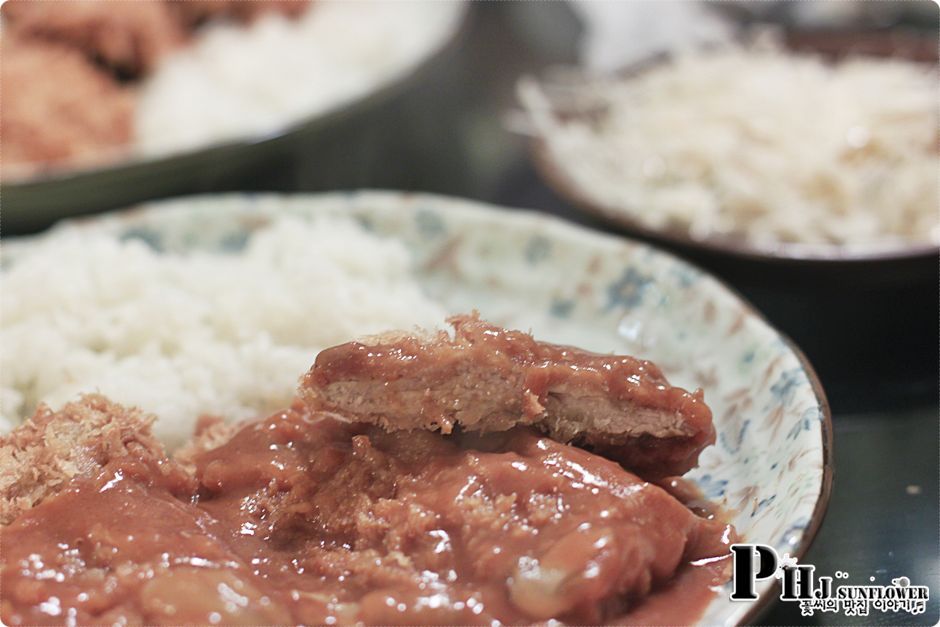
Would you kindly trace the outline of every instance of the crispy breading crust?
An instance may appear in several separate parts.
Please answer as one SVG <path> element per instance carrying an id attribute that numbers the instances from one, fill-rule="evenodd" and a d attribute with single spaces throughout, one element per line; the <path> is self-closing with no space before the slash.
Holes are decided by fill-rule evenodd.
<path id="1" fill-rule="evenodd" d="M 151 433 L 151 425 L 155 418 L 136 409 L 129 409 L 110 401 L 102 395 L 90 394 L 64 406 L 59 412 L 53 412 L 46 406 L 40 406 L 34 415 L 10 434 L 0 438 L 0 524 L 9 524 L 21 513 L 63 490 L 73 478 L 95 474 L 113 458 L 128 456 L 161 464 L 167 460 L 163 447 Z"/>
<path id="2" fill-rule="evenodd" d="M 202 454 L 217 448 L 225 444 L 239 431 L 245 426 L 245 422 L 237 423 L 228 423 L 221 417 L 209 415 L 203 415 L 198 418 L 194 436 L 191 440 L 173 452 L 173 460 L 180 464 L 187 472 L 193 472 L 195 468 L 195 461 Z"/>

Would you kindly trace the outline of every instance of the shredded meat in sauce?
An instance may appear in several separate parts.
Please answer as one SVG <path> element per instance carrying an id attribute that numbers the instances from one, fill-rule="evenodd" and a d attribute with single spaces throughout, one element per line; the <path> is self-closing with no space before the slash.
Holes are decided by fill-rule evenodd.
<path id="1" fill-rule="evenodd" d="M 361 622 L 372 624 L 531 624 L 553 619 L 571 623 L 672 624 L 694 622 L 729 573 L 728 549 L 735 531 L 716 516 L 691 509 L 665 489 L 592 452 L 556 441 L 527 423 L 486 433 L 455 429 L 448 434 L 425 430 L 391 430 L 361 422 L 347 422 L 300 401 L 267 419 L 234 427 L 207 419 L 192 446 L 171 458 L 150 435 L 151 417 L 89 395 L 55 413 L 45 409 L 0 442 L 2 523 L 0 530 L 0 616 L 5 624 L 327 624 Z"/>

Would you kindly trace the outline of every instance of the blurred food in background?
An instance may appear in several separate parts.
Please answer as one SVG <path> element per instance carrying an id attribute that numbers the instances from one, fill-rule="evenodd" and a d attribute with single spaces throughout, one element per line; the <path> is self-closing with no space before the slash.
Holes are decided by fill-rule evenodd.
<path id="1" fill-rule="evenodd" d="M 242 2 L 108 2 L 100 0 L 78 0 L 60 3 L 13 0 L 3 5 L 3 82 L 17 85 L 17 89 L 3 91 L 2 122 L 5 173 L 26 172 L 52 165 L 86 166 L 128 157 L 135 143 L 134 115 L 141 83 L 158 70 L 167 56 L 196 41 L 195 29 L 211 18 L 247 18 L 285 6 L 307 9 L 308 3 L 302 0 L 292 3 L 249 0 Z"/>
<path id="2" fill-rule="evenodd" d="M 14 81 L 39 65 L 46 69 L 19 89 L 3 91 L 4 179 L 14 179 L 51 166 L 65 170 L 195 149 L 230 140 L 263 137 L 305 118 L 312 117 L 361 96 L 404 73 L 451 33 L 461 12 L 459 3 L 284 1 L 109 2 L 101 0 L 50 3 L 17 0 L 3 4 L 4 52 L 4 81 Z"/>
<path id="3" fill-rule="evenodd" d="M 67 46 L 85 55 L 90 61 L 113 73 L 116 79 L 135 79 L 154 69 L 162 58 L 184 43 L 187 33 L 165 2 L 107 2 L 80 0 L 59 3 L 41 2 L 30 0 L 12 0 L 3 5 L 4 28 L 25 40 Z"/>
<path id="4" fill-rule="evenodd" d="M 833 2 L 828 0 L 803 0 L 799 2 L 788 0 L 728 0 L 717 4 L 716 8 L 725 12 L 743 22 L 754 23 L 763 22 L 805 29 L 843 29 L 847 27 L 869 29 L 904 27 L 936 27 L 937 9 L 936 3 L 929 0 L 874 0 Z"/>
<path id="5" fill-rule="evenodd" d="M 410 68 L 453 31 L 461 5 L 451 2 L 415 3 L 321 0 L 295 21 L 269 15 L 246 29 L 219 23 L 208 28 L 194 45 L 173 56 L 143 85 L 134 128 L 139 149 L 145 154 L 159 154 L 222 141 L 274 132 L 286 124 L 318 114 L 361 95 Z"/>
<path id="6" fill-rule="evenodd" d="M 543 86 L 528 80 L 520 85 L 520 96 L 527 110 L 552 183 L 609 215 L 620 215 L 648 229 L 674 231 L 698 240 L 713 238 L 742 239 L 755 248 L 771 251 L 779 244 L 840 247 L 868 251 L 902 248 L 909 243 L 940 243 L 937 207 L 938 165 L 935 66 L 896 59 L 851 56 L 833 64 L 821 56 L 789 52 L 776 45 L 729 45 L 681 52 L 618 75 L 576 79 Z"/>
<path id="7" fill-rule="evenodd" d="M 243 22 L 251 22 L 265 13 L 270 11 L 277 12 L 290 17 L 297 17 L 305 13 L 311 0 L 168 0 L 170 7 L 186 27 L 193 28 L 204 25 L 208 20 L 221 17 L 234 19 Z"/>
<path id="8" fill-rule="evenodd" d="M 4 165 L 56 162 L 72 159 L 102 157 L 128 142 L 132 134 L 133 114 L 133 94 L 78 50 L 61 44 L 21 38 L 17 35 L 3 33 L 0 81 L 4 85 L 17 87 L 3 89 L 0 110 L 0 128 Z"/>
<path id="9" fill-rule="evenodd" d="M 667 3 L 597 2 L 572 4 L 584 24 L 576 62 L 536 70 L 535 103 L 506 119 L 519 138 L 529 136 L 531 163 L 507 179 L 500 202 L 540 208 L 591 227 L 617 231 L 661 244 L 710 270 L 735 287 L 809 355 L 836 406 L 859 410 L 913 404 L 936 397 L 938 220 L 937 5 L 931 2 L 805 2 Z M 657 108 L 649 105 L 650 87 L 677 78 L 676 64 L 715 70 L 708 59 L 738 61 L 724 72 L 688 73 L 685 86 L 673 81 L 674 97 L 659 91 Z M 570 154 L 564 162 L 552 157 L 531 110 L 539 107 L 543 124 L 562 130 L 552 137 Z M 792 57 L 794 68 L 781 67 L 766 76 L 745 70 L 765 56 L 783 63 Z M 572 184 L 570 170 L 591 168 L 605 183 L 589 187 Z M 603 189 L 644 202 L 603 208 L 597 197 Z M 776 84 L 803 72 L 802 89 Z M 858 380 L 879 380 L 877 387 L 860 389 Z M 740 49 L 765 48 L 749 60 Z M 660 6 L 671 19 L 658 23 Z M 695 212 L 694 198 L 710 211 Z M 649 207 L 658 200 L 660 213 Z"/>

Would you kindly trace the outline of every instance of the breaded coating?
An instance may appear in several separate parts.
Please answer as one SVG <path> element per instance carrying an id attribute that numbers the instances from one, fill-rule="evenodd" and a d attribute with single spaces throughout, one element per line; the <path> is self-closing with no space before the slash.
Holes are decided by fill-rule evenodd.
<path id="1" fill-rule="evenodd" d="M 193 29 L 212 19 L 223 18 L 232 19 L 243 22 L 250 22 L 267 12 L 278 12 L 290 18 L 295 18 L 304 13 L 310 4 L 309 0 L 166 0 L 172 10 L 185 28 Z"/>
<path id="2" fill-rule="evenodd" d="M 127 78 L 137 77 L 154 69 L 160 59 L 183 43 L 186 34 L 165 3 L 148 0 L 69 0 L 64 2 L 35 0 L 10 0 L 2 5 L 2 14 L 7 28 L 19 37 L 50 41 L 78 49 L 91 60 L 100 62 Z"/>
<path id="3" fill-rule="evenodd" d="M 197 458 L 226 444 L 240 431 L 250 426 L 254 421 L 227 422 L 223 417 L 212 415 L 201 415 L 197 420 L 193 438 L 188 442 L 173 451 L 172 459 L 188 471 L 194 470 Z M 298 415 L 303 415 L 307 412 L 304 402 L 299 399 L 294 399 L 289 410 Z"/>
<path id="4" fill-rule="evenodd" d="M 2 63 L 0 69 L 0 134 L 2 138 L 2 155 L 4 166 L 36 163 L 52 163 L 116 151 L 129 142 L 132 134 L 133 94 L 118 84 L 74 49 L 52 44 L 33 42 L 5 35 L 2 42 Z M 68 3 L 47 3 L 58 6 Z"/>
<path id="5" fill-rule="evenodd" d="M 467 431 L 503 431 L 519 425 L 536 425 L 556 441 L 578 444 L 619 462 L 648 478 L 682 474 L 697 464 L 699 453 L 716 439 L 712 419 L 701 390 L 692 393 L 670 385 L 659 368 L 652 363 L 627 356 L 603 355 L 537 341 L 531 335 L 490 325 L 475 315 L 452 316 L 453 338 L 442 332 L 431 336 L 389 336 L 372 341 L 348 343 L 322 351 L 301 383 L 301 395 L 313 410 L 336 412 L 356 420 L 380 425 L 389 430 L 428 428 L 450 432 L 456 425 Z"/>
<path id="6" fill-rule="evenodd" d="M 100 395 L 90 394 L 54 412 L 41 405 L 31 419 L 6 436 L 0 438 L 0 525 L 9 524 L 23 512 L 65 489 L 71 480 L 80 476 L 93 476 L 114 458 L 131 457 L 160 464 L 166 461 L 166 454 L 161 444 L 151 434 L 150 427 L 154 418 L 135 409 L 127 409 Z"/>
<path id="7" fill-rule="evenodd" d="M 228 423 L 222 417 L 207 415 L 198 417 L 193 439 L 174 451 L 173 459 L 188 471 L 193 471 L 195 467 L 195 460 L 201 455 L 225 444 L 241 429 L 246 425 L 242 423 Z"/>

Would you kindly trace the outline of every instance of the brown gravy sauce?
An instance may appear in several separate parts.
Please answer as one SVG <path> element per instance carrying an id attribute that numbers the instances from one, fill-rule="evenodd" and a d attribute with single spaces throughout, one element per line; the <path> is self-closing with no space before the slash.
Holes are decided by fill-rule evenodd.
<path id="1" fill-rule="evenodd" d="M 734 539 L 734 530 L 719 519 L 701 518 L 664 490 L 591 453 L 554 442 L 526 428 L 485 436 L 462 434 L 447 436 L 424 431 L 391 433 L 290 410 L 243 428 L 225 445 L 195 457 L 195 479 L 168 460 L 121 459 L 108 465 L 96 477 L 73 482 L 65 491 L 33 508 L 0 532 L 0 616 L 7 625 L 106 623 L 196 624 L 479 623 L 531 624 L 554 618 L 569 623 L 676 624 L 694 622 L 729 575 L 728 546 Z"/>
<path id="2" fill-rule="evenodd" d="M 707 499 L 697 485 L 690 480 L 682 477 L 669 477 L 653 482 L 670 494 L 698 516 L 710 520 L 729 524 L 733 513 L 724 509 L 716 503 Z"/>

